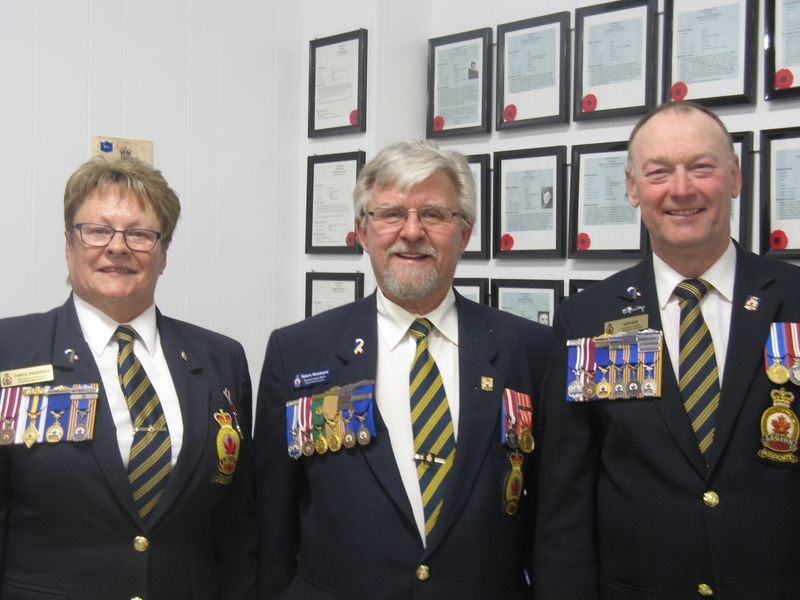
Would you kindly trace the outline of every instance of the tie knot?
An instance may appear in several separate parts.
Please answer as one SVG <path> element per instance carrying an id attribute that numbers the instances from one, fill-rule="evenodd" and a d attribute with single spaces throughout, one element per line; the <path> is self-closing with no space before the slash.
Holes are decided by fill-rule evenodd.
<path id="1" fill-rule="evenodd" d="M 700 301 L 704 295 L 708 292 L 710 285 L 702 279 L 686 279 L 679 283 L 674 290 L 675 295 L 676 295 L 683 300 L 689 300 Z"/>
<path id="2" fill-rule="evenodd" d="M 431 322 L 427 319 L 423 318 L 417 318 L 411 325 L 409 329 L 410 333 L 418 340 L 423 339 L 429 335 L 433 327 Z"/>
<path id="3" fill-rule="evenodd" d="M 116 330 L 114 334 L 115 339 L 120 343 L 131 343 L 135 340 L 136 334 L 134 329 L 129 325 L 120 325 Z"/>

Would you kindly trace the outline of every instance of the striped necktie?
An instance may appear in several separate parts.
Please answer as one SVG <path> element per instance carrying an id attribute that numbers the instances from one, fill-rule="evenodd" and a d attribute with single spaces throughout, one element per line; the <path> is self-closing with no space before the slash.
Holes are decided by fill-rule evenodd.
<path id="1" fill-rule="evenodd" d="M 704 280 L 694 279 L 687 279 L 678 284 L 674 292 L 680 299 L 679 385 L 684 401 L 684 406 L 689 416 L 701 451 L 708 465 L 714 437 L 714 416 L 720 401 L 720 389 L 718 372 L 712 339 L 699 307 L 699 303 L 710 287 Z"/>
<path id="2" fill-rule="evenodd" d="M 158 502 L 166 483 L 171 467 L 171 445 L 168 428 L 159 398 L 150 380 L 133 351 L 133 344 L 136 334 L 133 328 L 128 325 L 120 325 L 114 334 L 118 344 L 117 366 L 120 382 L 130 413 L 134 429 L 133 441 L 130 453 L 128 468 L 128 477 L 139 514 L 145 520 Z"/>
<path id="3" fill-rule="evenodd" d="M 440 372 L 428 349 L 428 336 L 433 326 L 429 320 L 420 317 L 411 325 L 409 330 L 416 342 L 416 349 L 410 372 L 410 399 L 412 426 L 414 438 L 414 458 L 417 462 L 417 473 L 419 481 L 424 511 L 426 537 L 433 530 L 442 508 L 446 477 L 453 465 L 455 454 L 455 440 L 452 421 L 445 391 Z"/>

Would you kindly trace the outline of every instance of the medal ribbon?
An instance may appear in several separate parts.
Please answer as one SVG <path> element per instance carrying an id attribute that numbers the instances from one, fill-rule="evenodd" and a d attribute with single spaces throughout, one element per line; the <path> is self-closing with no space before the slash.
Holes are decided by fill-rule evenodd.
<path id="1" fill-rule="evenodd" d="M 791 356 L 793 363 L 797 364 L 800 360 L 800 323 L 793 322 L 787 324 L 789 328 L 789 338 L 791 341 L 792 352 Z"/>
<path id="2" fill-rule="evenodd" d="M 28 405 L 26 409 L 27 414 L 25 428 L 26 432 L 31 427 L 37 430 L 37 435 L 36 442 L 41 442 L 43 436 L 44 428 L 39 426 L 39 422 L 42 417 L 42 413 L 46 412 L 47 408 L 47 394 L 48 388 L 35 387 L 29 389 L 31 393 L 27 397 L 28 401 Z"/>
<path id="3" fill-rule="evenodd" d="M 503 391 L 502 413 L 504 417 L 501 422 L 505 424 L 505 429 L 501 429 L 501 443 L 505 443 L 506 437 L 506 431 L 513 429 L 515 433 L 519 434 L 519 420 L 520 418 L 518 406 L 518 401 L 513 390 L 506 388 Z"/>
<path id="4" fill-rule="evenodd" d="M 581 377 L 581 383 L 586 384 L 591 379 L 591 375 L 596 370 L 595 359 L 595 355 L 596 351 L 595 346 L 594 339 L 590 337 L 583 338 L 582 348 Z"/>
<path id="5" fill-rule="evenodd" d="M 770 326 L 770 332 L 765 347 L 765 369 L 769 369 L 772 364 L 784 364 L 784 360 L 786 355 L 786 332 L 785 323 L 772 323 Z"/>
<path id="6" fill-rule="evenodd" d="M 532 432 L 533 411 L 531 398 L 528 394 L 524 394 L 519 392 L 511 392 L 517 396 L 518 402 L 517 401 L 520 427 Z"/>
<path id="7" fill-rule="evenodd" d="M 374 382 L 369 382 L 358 386 L 353 390 L 352 397 L 354 412 L 364 420 L 364 424 L 372 436 L 376 436 L 377 433 L 374 422 L 373 408 L 374 388 Z"/>
<path id="8" fill-rule="evenodd" d="M 15 430 L 18 418 L 22 395 L 20 387 L 12 387 L 10 388 L 3 388 L 0 394 L 0 419 L 2 419 L 2 423 L 0 423 L 0 429 L 9 430 Z"/>
<path id="9" fill-rule="evenodd" d="M 608 346 L 597 347 L 594 343 L 595 353 L 595 359 L 596 363 L 595 376 L 595 383 L 600 383 L 606 376 L 600 368 L 601 367 L 605 368 L 605 373 L 608 373 L 608 368 L 610 363 L 609 348 Z"/>
<path id="10" fill-rule="evenodd" d="M 45 432 L 54 424 L 59 423 L 63 430 L 63 425 L 60 420 L 64 417 L 64 413 L 70 404 L 70 393 L 63 393 L 49 394 L 47 404 L 46 410 L 43 410 L 44 418 L 42 427 Z M 65 423 L 68 420 L 64 419 Z"/>

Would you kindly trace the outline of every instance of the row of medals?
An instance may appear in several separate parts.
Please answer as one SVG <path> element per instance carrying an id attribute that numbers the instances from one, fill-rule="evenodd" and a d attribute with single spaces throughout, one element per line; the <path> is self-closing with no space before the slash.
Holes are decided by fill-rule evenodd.
<path id="1" fill-rule="evenodd" d="M 532 432 L 526 427 L 522 427 L 520 432 L 518 435 L 513 426 L 506 430 L 505 437 L 506 445 L 510 448 L 514 450 L 518 449 L 525 453 L 532 453 L 534 446 L 534 438 Z"/>
<path id="2" fill-rule="evenodd" d="M 371 434 L 365 423 L 367 415 L 355 415 L 361 424 L 355 433 L 347 427 L 352 417 L 345 422 L 340 412 L 335 419 L 324 418 L 332 431 L 326 435 L 324 431 L 324 426 L 315 426 L 314 431 L 319 435 L 312 441 L 307 439 L 301 443 L 300 432 L 296 427 L 292 432 L 292 441 L 288 447 L 289 456 L 297 459 L 301 455 L 309 457 L 316 453 L 322 455 L 329 451 L 334 452 L 340 451 L 342 447 L 349 449 L 355 448 L 356 444 L 363 446 L 369 444 L 371 440 Z M 347 429 L 343 436 L 339 434 L 337 421 L 341 417 Z"/>
<path id="3" fill-rule="evenodd" d="M 65 410 L 59 411 L 50 411 L 55 420 L 45 431 L 45 440 L 49 443 L 59 443 L 64 437 L 64 429 L 60 422 L 60 418 L 64 414 Z M 39 439 L 39 431 L 35 425 L 41 411 L 34 413 L 28 413 L 30 423 L 23 434 L 23 442 L 30 448 Z M 11 425 L 12 419 L 3 419 L 3 425 L 0 431 L 0 445 L 9 445 L 14 442 L 16 431 Z M 87 439 L 86 428 L 80 423 L 75 426 L 72 436 L 73 441 L 83 441 Z"/>
<path id="4" fill-rule="evenodd" d="M 619 399 L 645 397 L 652 397 L 656 395 L 657 387 L 656 380 L 649 376 L 640 382 L 636 375 L 638 367 L 633 365 L 627 365 L 623 367 L 614 367 L 617 381 L 612 385 L 606 378 L 607 369 L 600 368 L 601 372 L 601 381 L 594 383 L 594 371 L 573 370 L 575 378 L 569 385 L 567 389 L 568 396 L 574 401 L 591 400 L 595 398 L 604 399 Z M 625 383 L 622 370 L 629 367 L 633 376 Z M 649 374 L 654 371 L 654 367 L 650 365 L 644 365 Z M 584 384 L 582 375 L 588 375 L 589 381 Z"/>
<path id="5" fill-rule="evenodd" d="M 779 385 L 785 384 L 788 380 L 796 385 L 800 386 L 800 359 L 796 358 L 795 357 L 793 366 L 789 368 L 779 362 L 775 362 L 767 368 L 767 375 L 770 381 Z"/>

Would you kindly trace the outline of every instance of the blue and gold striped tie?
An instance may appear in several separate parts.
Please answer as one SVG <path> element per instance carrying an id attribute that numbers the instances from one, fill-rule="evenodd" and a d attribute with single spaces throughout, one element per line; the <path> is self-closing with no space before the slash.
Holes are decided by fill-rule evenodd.
<path id="1" fill-rule="evenodd" d="M 128 325 L 120 325 L 114 334 L 118 342 L 117 365 L 120 383 L 129 409 L 134 429 L 134 435 L 128 465 L 128 477 L 139 514 L 145 520 L 158 502 L 165 486 L 171 467 L 171 444 L 168 428 L 159 398 L 150 380 L 133 351 L 133 343 L 137 333 Z"/>
<path id="2" fill-rule="evenodd" d="M 410 400 L 415 456 L 425 518 L 425 531 L 428 536 L 435 526 L 443 505 L 446 477 L 453 465 L 455 454 L 455 440 L 452 421 L 448 403 L 440 372 L 428 349 L 428 336 L 432 328 L 431 321 L 420 317 L 411 325 L 409 330 L 416 342 L 416 350 L 410 373 Z"/>
<path id="3" fill-rule="evenodd" d="M 710 285 L 702 279 L 687 279 L 678 284 L 674 292 L 680 299 L 679 385 L 684 401 L 684 406 L 689 416 L 701 451 L 708 465 L 710 453 L 714 438 L 714 417 L 720 401 L 720 389 L 718 372 L 712 339 L 701 312 L 699 302 L 708 291 Z"/>

